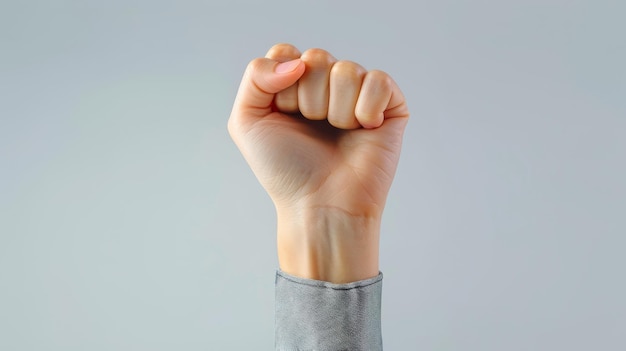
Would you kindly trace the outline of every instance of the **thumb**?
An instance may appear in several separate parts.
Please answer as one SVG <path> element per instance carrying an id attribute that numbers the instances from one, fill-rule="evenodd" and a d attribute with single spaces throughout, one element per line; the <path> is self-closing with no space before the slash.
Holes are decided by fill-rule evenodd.
<path id="1" fill-rule="evenodd" d="M 281 63 L 267 58 L 257 58 L 250 62 L 245 72 L 236 97 L 233 109 L 233 114 L 238 115 L 244 114 L 260 117 L 267 115 L 271 111 L 271 107 L 275 94 L 287 88 L 292 85 L 304 74 L 305 66 L 301 60 L 297 59 Z"/>

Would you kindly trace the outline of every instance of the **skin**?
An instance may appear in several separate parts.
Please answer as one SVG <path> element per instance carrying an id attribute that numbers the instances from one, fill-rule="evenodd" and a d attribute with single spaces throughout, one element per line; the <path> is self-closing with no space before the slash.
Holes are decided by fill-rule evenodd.
<path id="1" fill-rule="evenodd" d="M 280 269 L 290 275 L 336 283 L 347 283 L 377 276 L 379 272 L 379 240 L 381 219 L 388 192 L 394 176 L 399 158 L 403 132 L 410 116 L 404 96 L 392 78 L 384 72 L 376 70 L 368 71 L 355 62 L 338 60 L 322 49 L 309 49 L 302 53 L 291 44 L 277 44 L 270 49 L 265 57 L 252 60 L 245 71 L 228 124 L 229 133 L 275 205 L 277 216 L 277 244 Z"/>

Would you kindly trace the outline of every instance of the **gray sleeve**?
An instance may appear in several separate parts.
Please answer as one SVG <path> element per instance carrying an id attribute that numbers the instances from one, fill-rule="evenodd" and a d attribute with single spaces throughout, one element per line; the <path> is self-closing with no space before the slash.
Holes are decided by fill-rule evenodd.
<path id="1" fill-rule="evenodd" d="M 373 278 L 346 284 L 337 284 L 321 281 L 305 279 L 289 275 L 279 270 L 276 275 L 275 328 L 276 351 L 297 351 L 312 350 L 321 351 L 360 350 L 377 351 L 382 350 L 381 313 L 382 273 Z"/>

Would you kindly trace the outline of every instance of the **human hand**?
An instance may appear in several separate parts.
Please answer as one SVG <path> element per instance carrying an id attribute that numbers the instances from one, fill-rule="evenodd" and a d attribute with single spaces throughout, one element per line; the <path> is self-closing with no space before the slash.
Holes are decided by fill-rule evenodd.
<path id="1" fill-rule="evenodd" d="M 311 49 L 301 53 L 290 44 L 278 44 L 271 48 L 265 58 L 258 58 L 250 62 L 243 77 L 228 124 L 229 132 L 257 177 L 274 202 L 278 217 L 278 248 L 280 268 L 287 273 L 304 277 L 340 283 L 369 278 L 378 275 L 378 247 L 380 222 L 387 195 L 393 179 L 399 157 L 403 132 L 409 116 L 404 96 L 394 81 L 383 71 L 368 71 L 352 61 L 338 61 L 325 50 Z"/>

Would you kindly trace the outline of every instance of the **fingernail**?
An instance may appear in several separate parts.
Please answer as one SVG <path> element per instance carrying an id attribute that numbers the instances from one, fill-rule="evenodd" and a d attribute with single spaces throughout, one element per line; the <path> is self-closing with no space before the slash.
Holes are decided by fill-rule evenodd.
<path id="1" fill-rule="evenodd" d="M 288 73 L 294 71 L 299 65 L 301 61 L 300 59 L 295 59 L 287 62 L 279 63 L 275 68 L 275 72 L 281 74 Z"/>

